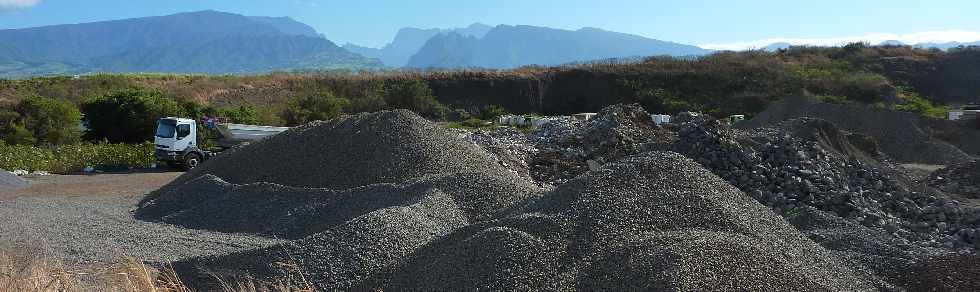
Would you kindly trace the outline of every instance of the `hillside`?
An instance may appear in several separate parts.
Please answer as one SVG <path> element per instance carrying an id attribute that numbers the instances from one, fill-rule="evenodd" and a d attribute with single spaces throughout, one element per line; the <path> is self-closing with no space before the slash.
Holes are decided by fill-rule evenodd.
<path id="1" fill-rule="evenodd" d="M 288 18 L 252 17 L 213 11 L 203 11 L 164 16 L 20 29 L 0 30 L 0 77 L 18 77 L 28 75 L 66 74 L 97 71 L 118 72 L 227 73 L 264 72 L 274 70 L 306 69 L 310 67 L 377 67 L 377 61 L 350 54 L 316 33 L 311 27 Z"/>
<path id="2" fill-rule="evenodd" d="M 650 39 L 634 35 L 612 32 L 594 28 L 585 28 L 575 31 L 529 26 L 512 26 L 502 25 L 494 28 L 481 38 L 451 33 L 433 37 L 408 62 L 407 67 L 418 68 L 477 68 L 506 69 L 529 65 L 551 66 L 569 63 L 614 58 L 667 55 L 672 56 L 692 56 L 708 54 L 710 51 L 693 46 Z"/>
<path id="3" fill-rule="evenodd" d="M 393 67 L 401 67 L 405 66 L 411 57 L 415 54 L 433 37 L 441 34 L 456 33 L 465 36 L 480 38 L 492 29 L 490 26 L 478 23 L 475 23 L 465 28 L 447 29 L 423 29 L 410 27 L 399 30 L 392 42 L 381 48 L 375 48 L 365 47 L 354 44 L 348 44 L 343 47 L 347 50 L 369 58 L 376 58 L 381 60 L 386 66 Z"/>

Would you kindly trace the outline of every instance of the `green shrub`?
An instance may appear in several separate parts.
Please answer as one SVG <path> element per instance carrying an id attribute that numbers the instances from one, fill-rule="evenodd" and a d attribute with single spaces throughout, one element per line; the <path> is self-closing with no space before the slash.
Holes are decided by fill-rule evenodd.
<path id="1" fill-rule="evenodd" d="M 64 145 L 48 147 L 42 147 L 27 145 L 9 145 L 0 143 L 0 168 L 9 170 L 48 171 L 54 173 L 65 174 L 78 172 L 89 166 L 99 168 L 132 167 L 137 168 L 146 167 L 155 162 L 153 143 L 133 144 L 112 144 L 103 142 L 101 143 L 88 143 Z"/>
<path id="2" fill-rule="evenodd" d="M 283 113 L 282 117 L 287 126 L 296 126 L 318 120 L 328 120 L 338 117 L 349 103 L 346 99 L 335 97 L 332 92 L 324 91 L 323 92 L 298 99 L 292 100 L 289 105 Z"/>
<path id="3" fill-rule="evenodd" d="M 936 106 L 926 98 L 906 88 L 898 88 L 898 96 L 905 102 L 901 104 L 895 104 L 892 108 L 896 110 L 917 113 L 924 116 L 932 117 L 941 119 L 946 117 L 948 110 L 948 108 L 941 106 Z"/>
<path id="4" fill-rule="evenodd" d="M 240 124 L 259 124 L 260 120 L 259 113 L 255 106 L 249 103 L 245 103 L 237 107 L 225 108 L 219 110 L 219 116 L 225 118 L 228 122 Z"/>
<path id="5" fill-rule="evenodd" d="M 482 119 L 491 121 L 496 120 L 500 117 L 508 114 L 504 108 L 498 105 L 487 105 L 482 109 L 480 117 Z"/>
<path id="6" fill-rule="evenodd" d="M 443 119 L 448 113 L 450 109 L 438 102 L 427 83 L 422 80 L 414 80 L 407 82 L 394 82 L 385 90 L 385 101 L 390 108 L 399 109 L 407 109 L 429 118 L 438 119 Z"/>
<path id="7" fill-rule="evenodd" d="M 185 108 L 176 101 L 166 97 L 161 93 L 156 91 L 134 90 L 126 90 L 113 93 L 108 95 L 85 103 L 82 108 L 89 127 L 87 138 L 91 140 L 100 140 L 104 139 L 114 143 L 138 143 L 150 140 L 153 137 L 158 119 L 170 116 L 186 116 Z"/>

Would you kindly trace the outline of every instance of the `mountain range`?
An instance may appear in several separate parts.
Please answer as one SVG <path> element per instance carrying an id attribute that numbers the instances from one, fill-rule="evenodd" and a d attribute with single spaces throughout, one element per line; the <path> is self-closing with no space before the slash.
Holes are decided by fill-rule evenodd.
<path id="1" fill-rule="evenodd" d="M 483 37 L 455 32 L 441 33 L 430 38 L 408 61 L 405 66 L 411 68 L 475 68 L 506 69 L 529 65 L 551 66 L 585 61 L 606 59 L 664 55 L 675 56 L 697 56 L 713 52 L 695 46 L 657 40 L 634 35 L 608 31 L 596 28 L 583 28 L 576 31 L 523 25 L 500 25 L 490 29 Z"/>
<path id="2" fill-rule="evenodd" d="M 79 24 L 49 26 L 33 28 L 0 30 L 0 77 L 103 72 L 213 73 L 218 74 L 263 72 L 283 70 L 354 68 L 381 68 L 379 60 L 367 58 L 347 51 L 317 33 L 313 28 L 289 18 L 253 17 L 214 11 L 201 11 L 170 15 Z"/>
<path id="3" fill-rule="evenodd" d="M 381 48 L 371 48 L 349 43 L 343 47 L 350 51 L 366 57 L 379 59 L 386 65 L 392 67 L 402 67 L 406 65 L 411 57 L 417 53 L 428 41 L 437 35 L 443 34 L 454 33 L 477 38 L 481 38 L 489 32 L 493 27 L 479 23 L 475 23 L 465 28 L 447 29 L 424 29 L 408 27 L 398 31 L 393 41 Z"/>

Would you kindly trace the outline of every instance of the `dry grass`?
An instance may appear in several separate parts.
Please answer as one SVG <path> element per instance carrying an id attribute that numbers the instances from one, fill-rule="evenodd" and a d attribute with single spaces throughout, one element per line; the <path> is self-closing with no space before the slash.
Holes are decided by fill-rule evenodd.
<path id="1" fill-rule="evenodd" d="M 0 292 L 62 292 L 105 291 L 148 292 L 188 292 L 193 291 L 178 277 L 176 272 L 168 266 L 158 269 L 151 267 L 136 259 L 128 258 L 119 264 L 102 267 L 77 268 L 66 265 L 43 252 L 33 251 L 19 251 L 0 250 Z M 225 281 L 218 279 L 223 291 L 233 292 L 282 291 L 298 292 L 313 291 L 312 286 L 294 265 L 282 264 L 284 270 L 288 271 L 288 277 L 271 283 L 257 281 L 248 277 L 239 277 L 246 280 Z"/>

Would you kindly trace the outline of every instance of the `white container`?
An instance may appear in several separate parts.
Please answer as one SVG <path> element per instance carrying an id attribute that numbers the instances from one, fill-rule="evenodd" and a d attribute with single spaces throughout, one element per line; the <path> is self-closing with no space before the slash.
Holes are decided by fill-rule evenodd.
<path id="1" fill-rule="evenodd" d="M 653 114 L 652 113 L 651 117 L 656 125 L 661 125 L 670 123 L 671 119 L 671 115 Z"/>

